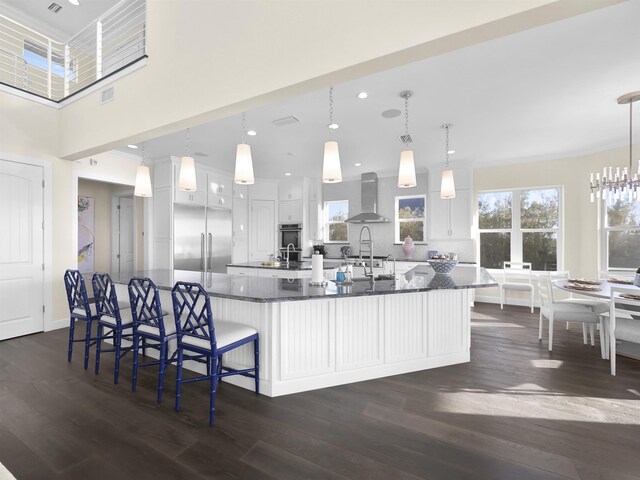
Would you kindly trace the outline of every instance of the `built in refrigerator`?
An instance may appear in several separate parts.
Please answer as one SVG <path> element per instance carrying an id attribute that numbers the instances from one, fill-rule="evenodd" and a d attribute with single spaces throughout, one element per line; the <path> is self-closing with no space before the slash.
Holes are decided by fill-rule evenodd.
<path id="1" fill-rule="evenodd" d="M 174 269 L 179 270 L 201 271 L 221 273 L 226 273 L 226 265 L 231 263 L 232 247 L 232 212 L 229 208 L 209 207 L 179 204 L 174 204 Z"/>

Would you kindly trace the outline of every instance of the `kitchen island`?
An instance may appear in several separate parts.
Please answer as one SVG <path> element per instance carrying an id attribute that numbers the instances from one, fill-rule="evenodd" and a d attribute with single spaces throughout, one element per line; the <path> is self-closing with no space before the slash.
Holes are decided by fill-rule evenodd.
<path id="1" fill-rule="evenodd" d="M 457 268 L 449 275 L 435 275 L 431 267 L 419 266 L 393 280 L 375 281 L 356 281 L 351 285 L 337 285 L 333 281 L 322 287 L 310 286 L 308 279 L 259 277 L 223 274 L 162 270 L 135 272 L 134 276 L 148 276 L 159 286 L 165 310 L 171 305 L 170 289 L 176 281 L 200 282 L 211 295 L 214 319 L 238 322 L 253 326 L 259 331 L 261 352 L 260 387 L 264 395 L 277 396 L 470 361 L 470 316 L 469 289 L 498 286 L 496 282 L 484 269 L 475 267 Z M 225 355 L 225 363 L 235 367 L 249 367 L 252 362 L 252 350 L 248 346 Z M 113 275 L 120 298 L 126 298 L 126 285 L 133 274 Z M 226 381 L 253 390 L 252 381 L 243 377 L 229 377 Z"/>

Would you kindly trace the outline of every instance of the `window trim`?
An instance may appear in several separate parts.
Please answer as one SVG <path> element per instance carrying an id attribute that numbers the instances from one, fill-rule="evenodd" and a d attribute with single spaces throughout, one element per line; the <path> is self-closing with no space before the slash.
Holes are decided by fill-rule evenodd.
<path id="1" fill-rule="evenodd" d="M 424 216 L 422 217 L 423 225 L 423 241 L 417 241 L 414 239 L 414 244 L 423 245 L 428 243 L 427 230 L 427 194 L 417 194 L 413 195 L 401 195 L 395 196 L 394 205 L 394 244 L 404 244 L 404 239 L 399 239 L 400 228 L 400 224 L 409 221 L 415 221 L 421 219 L 417 217 L 410 219 L 400 219 L 398 213 L 399 200 L 414 198 L 422 198 L 424 202 Z"/>
<path id="2" fill-rule="evenodd" d="M 606 200 L 598 199 L 599 216 L 598 214 L 601 227 L 600 230 L 600 247 L 598 250 L 600 254 L 599 262 L 600 270 L 601 272 L 612 273 L 619 272 L 624 274 L 635 273 L 638 267 L 624 268 L 609 268 L 609 253 L 608 232 L 617 231 L 640 231 L 640 226 L 623 226 L 607 227 L 607 210 L 608 204 Z"/>
<path id="3" fill-rule="evenodd" d="M 480 236 L 483 233 L 510 233 L 511 237 L 510 252 L 510 261 L 515 262 L 523 262 L 523 233 L 556 233 L 556 254 L 557 262 L 555 271 L 564 271 L 564 187 L 560 185 L 524 187 L 505 189 L 490 189 L 477 191 L 476 196 L 476 212 L 480 194 L 511 192 L 512 223 L 511 228 L 489 229 L 481 229 L 479 226 L 479 213 L 476 214 L 477 238 L 477 243 L 476 252 L 479 263 L 480 261 L 480 249 L 481 245 Z M 513 227 L 515 225 L 521 226 L 521 220 L 520 197 L 521 192 L 535 190 L 548 190 L 553 189 L 558 190 L 558 225 L 557 229 L 549 228 L 530 228 L 526 229 Z M 493 272 L 502 271 L 502 267 L 498 268 L 490 268 L 484 267 L 489 271 Z M 534 270 L 534 272 L 543 272 L 539 271 Z"/>
<path id="4" fill-rule="evenodd" d="M 343 221 L 329 221 L 328 216 L 329 211 L 328 204 L 335 203 L 346 203 L 347 210 L 346 213 L 346 218 L 350 217 L 349 216 L 349 199 L 344 199 L 340 200 L 328 200 L 323 202 L 323 223 L 324 229 L 323 242 L 326 244 L 349 244 L 349 224 Z M 347 240 L 329 240 L 330 230 L 330 224 L 338 224 L 343 222 L 347 227 Z"/>

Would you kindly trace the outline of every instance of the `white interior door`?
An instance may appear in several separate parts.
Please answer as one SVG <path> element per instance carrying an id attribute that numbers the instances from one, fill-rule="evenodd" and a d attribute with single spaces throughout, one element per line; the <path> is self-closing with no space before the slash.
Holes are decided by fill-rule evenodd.
<path id="1" fill-rule="evenodd" d="M 252 261 L 263 260 L 267 260 L 270 254 L 276 254 L 275 235 L 275 201 L 271 200 L 251 200 L 250 244 L 250 257 Z"/>
<path id="2" fill-rule="evenodd" d="M 113 273 L 122 272 L 134 272 L 135 261 L 134 232 L 135 231 L 134 220 L 135 215 L 134 210 L 134 202 L 132 197 L 122 197 L 114 196 L 112 199 L 112 212 L 111 269 Z"/>
<path id="3" fill-rule="evenodd" d="M 36 166 L 0 160 L 0 240 L 0 340 L 42 331 L 44 327 L 43 216 L 43 168 Z"/>

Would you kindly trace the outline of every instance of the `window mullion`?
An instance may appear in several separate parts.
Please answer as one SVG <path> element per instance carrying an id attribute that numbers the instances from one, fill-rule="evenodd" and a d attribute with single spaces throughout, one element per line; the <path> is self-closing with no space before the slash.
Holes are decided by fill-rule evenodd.
<path id="1" fill-rule="evenodd" d="M 511 240 L 511 261 L 516 262 L 523 262 L 522 247 L 521 213 L 520 208 L 520 198 L 521 190 L 514 190 L 512 193 L 512 217 Z"/>

